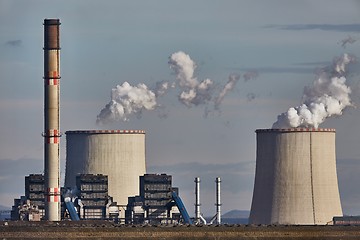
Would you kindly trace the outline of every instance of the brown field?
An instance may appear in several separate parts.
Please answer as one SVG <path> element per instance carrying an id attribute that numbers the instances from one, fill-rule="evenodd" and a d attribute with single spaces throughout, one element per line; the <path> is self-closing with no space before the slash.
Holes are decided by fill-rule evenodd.
<path id="1" fill-rule="evenodd" d="M 289 239 L 360 239 L 360 226 L 265 226 L 243 225 L 200 226 L 194 226 L 184 225 L 178 226 L 168 225 L 138 226 L 120 225 L 105 221 L 53 222 L 32 222 L 0 221 L 0 240 L 9 239 L 130 239 L 134 240 L 147 239 L 263 239 L 278 239 L 282 240 Z"/>

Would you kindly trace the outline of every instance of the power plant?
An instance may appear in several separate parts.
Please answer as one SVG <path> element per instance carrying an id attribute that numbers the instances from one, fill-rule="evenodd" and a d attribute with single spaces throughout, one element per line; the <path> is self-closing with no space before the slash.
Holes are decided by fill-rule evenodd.
<path id="1" fill-rule="evenodd" d="M 131 196 L 139 195 L 139 177 L 146 173 L 145 152 L 145 131 L 141 130 L 90 130 L 86 131 L 66 131 L 66 160 L 65 187 L 70 188 L 75 187 L 75 179 L 77 174 L 103 174 L 108 176 L 109 187 L 109 194 L 118 205 L 126 206 L 128 202 L 128 197 Z"/>
<path id="2" fill-rule="evenodd" d="M 60 140 L 59 119 L 59 99 L 60 91 L 59 87 L 60 83 L 60 19 L 45 19 L 44 22 L 44 130 L 43 134 L 44 140 L 44 162 L 45 184 L 45 219 L 52 221 L 60 221 L 60 199 L 59 176 L 59 144 Z"/>
<path id="3" fill-rule="evenodd" d="M 325 225 L 332 221 L 334 216 L 342 216 L 342 211 L 339 194 L 336 167 L 335 140 L 335 129 L 319 129 L 292 128 L 290 129 L 260 129 L 256 130 L 257 147 L 256 156 L 256 169 L 254 189 L 249 222 L 255 224 L 280 224 L 313 225 Z"/>
<path id="4" fill-rule="evenodd" d="M 200 213 L 200 177 L 195 177 L 195 218 L 191 219 L 179 195 L 179 189 L 172 186 L 172 176 L 165 174 L 147 174 L 146 161 L 145 130 L 78 130 L 66 131 L 66 152 L 65 183 L 62 189 L 59 184 L 59 145 L 61 136 L 59 123 L 60 107 L 59 97 L 60 73 L 60 19 L 44 19 L 44 133 L 44 174 L 32 174 L 25 178 L 25 196 L 15 199 L 12 214 L 17 219 L 59 221 L 63 219 L 70 219 L 76 221 L 86 219 L 107 219 L 129 224 L 166 223 L 207 224 L 207 219 Z M 249 222 L 253 224 L 298 225 L 324 225 L 332 223 L 334 217 L 342 217 L 342 211 L 337 180 L 335 142 L 335 129 L 321 128 L 291 128 L 287 129 L 256 129 L 256 173 Z M 218 176 L 215 181 L 216 185 L 216 214 L 208 222 L 221 224 L 221 180 Z"/>

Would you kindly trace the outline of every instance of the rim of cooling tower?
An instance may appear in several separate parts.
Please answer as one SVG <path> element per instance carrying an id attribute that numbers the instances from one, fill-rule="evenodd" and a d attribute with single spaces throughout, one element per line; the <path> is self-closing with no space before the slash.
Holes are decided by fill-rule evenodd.
<path id="1" fill-rule="evenodd" d="M 66 131 L 65 134 L 145 134 L 145 130 L 73 130 L 71 131 Z"/>
<path id="2" fill-rule="evenodd" d="M 281 132 L 285 133 L 292 132 L 336 132 L 336 129 L 332 128 L 286 128 L 282 129 L 256 129 L 255 133 L 268 132 Z"/>

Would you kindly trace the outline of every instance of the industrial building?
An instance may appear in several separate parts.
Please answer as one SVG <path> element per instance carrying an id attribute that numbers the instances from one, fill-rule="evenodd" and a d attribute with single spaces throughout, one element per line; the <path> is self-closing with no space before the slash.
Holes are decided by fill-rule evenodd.
<path id="1" fill-rule="evenodd" d="M 59 203 L 61 204 L 61 219 L 74 219 L 74 216 L 70 216 L 70 207 L 77 210 L 74 213 L 81 219 L 85 220 L 98 219 L 117 219 L 119 215 L 117 203 L 113 201 L 112 197 L 108 193 L 108 177 L 104 175 L 81 174 L 76 177 L 76 187 L 72 189 L 61 188 L 61 199 Z M 25 177 L 25 196 L 22 196 L 18 199 L 14 199 L 14 204 L 12 208 L 11 215 L 11 220 L 23 220 L 36 221 L 45 220 L 45 191 L 44 189 L 45 183 L 43 174 L 31 174 Z"/>
<path id="2" fill-rule="evenodd" d="M 104 175 L 100 174 L 95 175 L 91 174 L 81 174 L 76 177 L 76 193 L 75 206 L 79 215 L 80 219 L 110 219 L 110 205 L 116 205 L 116 203 L 113 203 L 112 198 L 108 194 L 108 177 Z M 115 214 L 117 211 L 117 207 L 115 207 Z M 117 215 L 111 217 L 117 218 Z"/>
<path id="3" fill-rule="evenodd" d="M 19 220 L 40 221 L 45 215 L 45 191 L 44 187 L 45 183 L 43 174 L 31 174 L 25 177 L 25 196 L 22 196 L 18 199 L 14 199 L 14 205 L 12 206 L 11 217 L 12 220 Z"/>
<path id="4" fill-rule="evenodd" d="M 25 198 L 31 202 L 31 204 L 37 206 L 41 218 L 46 215 L 45 214 L 45 192 L 44 185 L 45 187 L 44 175 L 42 174 L 29 174 L 31 175 L 25 177 Z"/>
<path id="5" fill-rule="evenodd" d="M 174 194 L 178 197 L 178 188 L 172 187 L 172 176 L 164 174 L 145 174 L 144 176 L 140 176 L 140 196 L 129 197 L 126 213 L 126 222 L 131 224 L 152 223 L 150 224 L 159 223 L 179 223 L 182 215 L 174 198 Z"/>
<path id="6" fill-rule="evenodd" d="M 255 182 L 249 222 L 253 224 L 281 224 L 322 225 L 331 223 L 334 216 L 342 216 L 342 212 L 338 187 L 336 167 L 335 140 L 335 129 L 315 129 L 293 128 L 291 129 L 260 129 L 256 130 L 257 137 L 256 166 Z"/>

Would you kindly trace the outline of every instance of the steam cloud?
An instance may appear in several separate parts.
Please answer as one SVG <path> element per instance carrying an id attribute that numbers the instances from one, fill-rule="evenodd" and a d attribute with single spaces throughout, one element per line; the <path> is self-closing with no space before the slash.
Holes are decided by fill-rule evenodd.
<path id="1" fill-rule="evenodd" d="M 97 117 L 97 124 L 104 124 L 116 121 L 129 121 L 129 115 L 134 114 L 140 117 L 143 110 L 154 110 L 157 104 L 156 99 L 155 93 L 148 89 L 145 84 L 139 84 L 136 86 L 132 86 L 127 82 L 125 82 L 121 85 L 117 85 L 116 88 L 113 88 L 111 94 L 111 101 L 102 109 L 100 113 Z"/>
<path id="2" fill-rule="evenodd" d="M 240 79 L 240 75 L 236 74 L 231 74 L 229 77 L 228 81 L 221 91 L 217 98 L 215 100 L 214 106 L 216 110 L 218 110 L 220 105 L 222 102 L 226 94 L 234 88 L 236 84 L 239 80 Z"/>
<path id="3" fill-rule="evenodd" d="M 174 72 L 176 76 L 176 82 L 172 83 L 165 81 L 158 81 L 152 89 L 148 88 L 145 84 L 139 84 L 136 86 L 132 86 L 127 82 L 117 86 L 111 90 L 111 101 L 102 109 L 97 117 L 97 124 L 105 124 L 117 121 L 129 121 L 131 115 L 135 115 L 139 118 L 144 110 L 153 110 L 157 109 L 159 111 L 158 116 L 161 118 L 166 118 L 168 114 L 164 106 L 158 105 L 158 98 L 166 94 L 170 88 L 179 88 L 178 100 L 183 104 L 189 107 L 201 105 L 206 105 L 213 101 L 214 109 L 218 110 L 225 96 L 233 89 L 240 78 L 239 74 L 231 74 L 226 84 L 220 91 L 217 97 L 214 97 L 215 88 L 213 80 L 206 78 L 200 82 L 194 75 L 197 66 L 195 62 L 191 59 L 189 55 L 181 51 L 172 54 L 169 58 L 168 64 Z M 244 78 L 248 80 L 257 76 L 257 72 L 245 73 Z M 206 107 L 204 117 L 211 111 Z"/>
<path id="4" fill-rule="evenodd" d="M 326 71 L 321 72 L 311 86 L 304 88 L 303 100 L 301 105 L 296 107 L 292 107 L 286 112 L 279 115 L 277 121 L 273 124 L 272 128 L 281 128 L 304 127 L 313 127 L 317 128 L 325 119 L 334 115 L 341 115 L 344 108 L 352 105 L 350 97 L 351 89 L 346 84 L 345 71 L 346 65 L 356 60 L 354 56 L 345 53 L 342 57 L 335 58 L 331 69 Z"/>
<path id="5" fill-rule="evenodd" d="M 182 92 L 178 96 L 179 101 L 189 107 L 193 105 L 198 106 L 196 105 L 204 104 L 211 100 L 211 93 L 213 85 L 213 81 L 210 79 L 206 79 L 199 83 L 197 79 L 194 75 L 195 70 L 197 66 L 190 56 L 180 50 L 179 52 L 173 53 L 169 58 L 169 62 L 170 68 L 174 70 L 176 74 L 176 79 L 177 79 Z"/>

